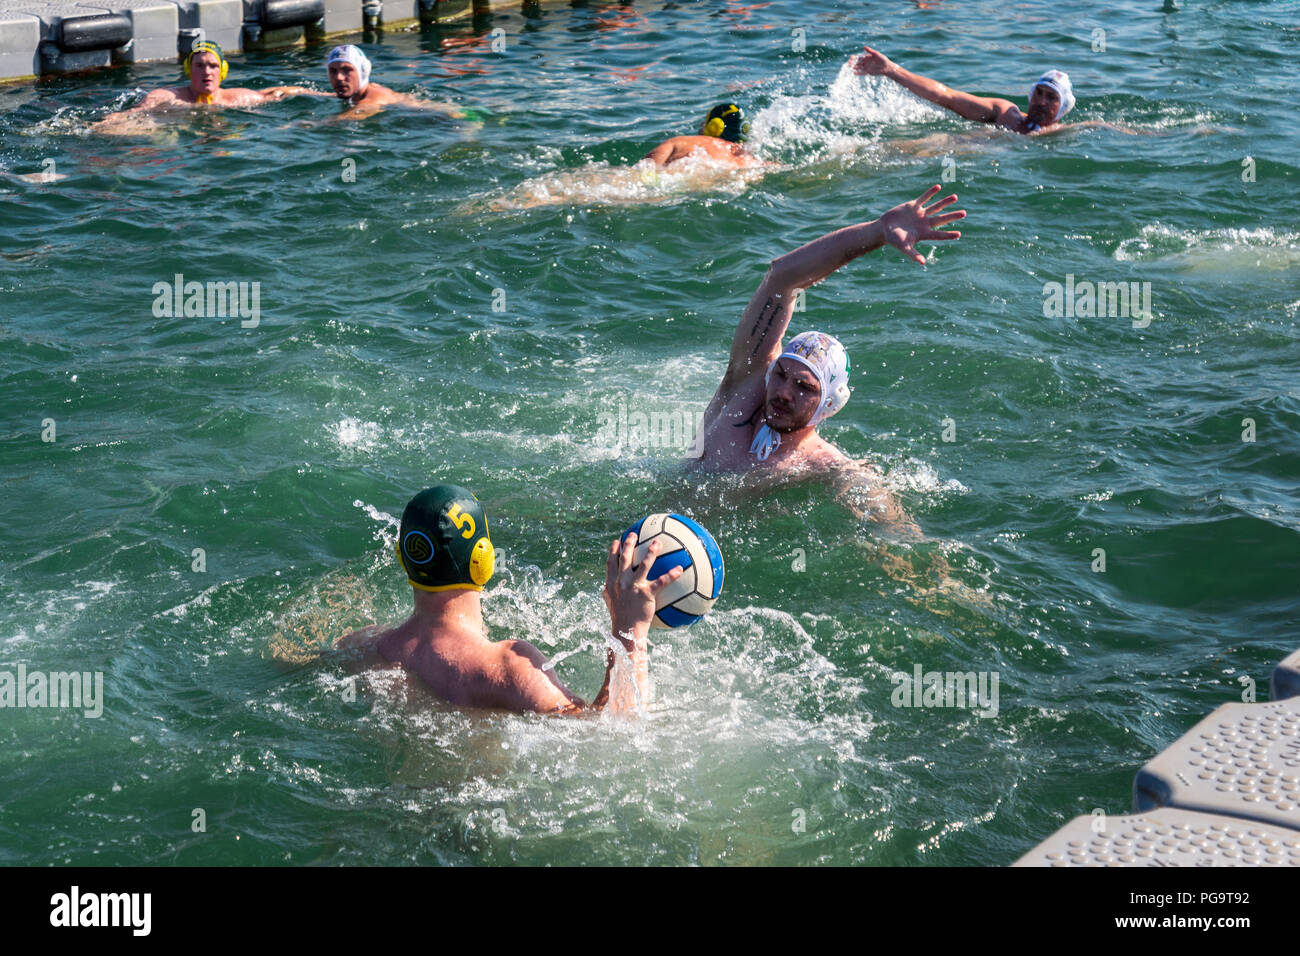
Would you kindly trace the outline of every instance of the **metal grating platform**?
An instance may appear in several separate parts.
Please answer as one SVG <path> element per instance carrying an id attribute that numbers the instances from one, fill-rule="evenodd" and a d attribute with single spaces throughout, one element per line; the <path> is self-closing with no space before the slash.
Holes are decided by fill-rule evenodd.
<path id="1" fill-rule="evenodd" d="M 1300 866 L 1300 833 L 1280 827 L 1183 810 L 1167 808 L 1130 816 L 1098 818 L 1090 815 L 1076 818 L 1014 863 L 1017 867 L 1040 866 L 1068 867 L 1073 866 Z"/>

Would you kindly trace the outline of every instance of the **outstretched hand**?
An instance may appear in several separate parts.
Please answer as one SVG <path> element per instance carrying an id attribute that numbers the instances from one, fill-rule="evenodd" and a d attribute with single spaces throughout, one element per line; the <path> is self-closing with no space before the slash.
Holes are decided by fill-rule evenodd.
<path id="1" fill-rule="evenodd" d="M 895 206 L 880 217 L 884 240 L 917 263 L 924 265 L 926 260 L 915 248 L 916 241 L 942 241 L 960 238 L 960 231 L 937 231 L 938 227 L 965 217 L 967 212 L 960 210 L 939 214 L 938 212 L 958 200 L 955 194 L 940 199 L 928 208 L 924 205 L 942 189 L 937 183 L 917 199 Z"/>
<path id="2" fill-rule="evenodd" d="M 639 563 L 633 563 L 638 539 L 636 533 L 629 533 L 623 541 L 616 540 L 611 544 L 607 558 L 605 586 L 601 592 L 609 611 L 615 635 L 621 636 L 631 633 L 643 638 L 655 612 L 655 599 L 660 591 L 682 575 L 682 567 L 675 567 L 652 581 L 647 580 L 648 573 L 659 551 L 659 541 L 652 542 L 644 559 Z"/>
<path id="3" fill-rule="evenodd" d="M 884 75 L 891 63 L 888 57 L 876 50 L 864 45 L 865 52 L 851 57 L 850 62 L 856 75 Z"/>

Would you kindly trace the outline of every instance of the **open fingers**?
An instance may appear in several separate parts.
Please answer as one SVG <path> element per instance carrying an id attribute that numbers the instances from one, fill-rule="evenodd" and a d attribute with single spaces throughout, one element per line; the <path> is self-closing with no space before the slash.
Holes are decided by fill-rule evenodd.
<path id="1" fill-rule="evenodd" d="M 942 186 L 939 184 L 934 184 L 923 194 L 915 200 L 913 202 L 919 205 L 923 206 L 936 194 L 941 190 Z"/>
<path id="2" fill-rule="evenodd" d="M 954 193 L 948 196 L 938 200 L 924 210 L 925 215 L 932 216 L 936 214 L 942 209 L 950 205 L 958 199 L 957 195 Z M 937 185 L 926 195 L 929 196 L 938 191 L 939 187 Z"/>
<path id="3" fill-rule="evenodd" d="M 622 539 L 622 543 L 618 567 L 620 571 L 626 571 L 633 567 L 635 553 L 638 541 L 638 535 L 634 532 L 630 532 Z"/>
<path id="4" fill-rule="evenodd" d="M 967 213 L 963 210 L 957 210 L 952 212 L 927 217 L 928 224 L 931 228 L 935 228 L 965 217 Z"/>
<path id="5" fill-rule="evenodd" d="M 616 538 L 611 544 L 608 550 L 606 565 L 606 577 L 603 593 L 607 595 L 619 572 L 620 541 Z"/>
<path id="6" fill-rule="evenodd" d="M 896 247 L 906 256 L 919 264 L 925 265 L 926 261 L 924 257 L 918 253 L 911 241 L 906 241 Z"/>

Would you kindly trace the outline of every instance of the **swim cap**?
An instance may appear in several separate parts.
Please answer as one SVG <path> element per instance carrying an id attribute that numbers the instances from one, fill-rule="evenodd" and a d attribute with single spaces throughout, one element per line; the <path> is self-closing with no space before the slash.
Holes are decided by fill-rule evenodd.
<path id="1" fill-rule="evenodd" d="M 350 44 L 344 44 L 336 47 L 331 51 L 327 60 L 327 67 L 336 62 L 343 62 L 351 64 L 358 72 L 360 80 L 360 86 L 363 91 L 368 86 L 371 69 L 371 62 L 357 46 Z"/>
<path id="2" fill-rule="evenodd" d="M 203 40 L 193 43 L 191 49 L 184 62 L 184 71 L 187 78 L 192 75 L 191 60 L 197 53 L 210 53 L 217 57 L 220 67 L 220 80 L 225 81 L 229 67 L 229 63 L 224 57 L 222 49 L 216 42 Z"/>
<path id="3" fill-rule="evenodd" d="M 744 115 L 740 107 L 733 103 L 716 105 L 709 113 L 702 129 L 702 135 L 717 137 L 733 142 L 741 142 L 749 129 L 749 124 L 743 122 Z"/>
<path id="4" fill-rule="evenodd" d="M 409 502 L 402 515 L 397 548 L 399 559 L 408 576 L 409 584 L 421 590 L 435 592 L 457 589 L 481 590 L 493 574 L 495 553 L 489 537 L 487 519 L 477 499 L 467 488 L 451 485 L 441 485 L 422 491 Z"/>
<path id="5" fill-rule="evenodd" d="M 793 338 L 778 358 L 788 358 L 804 364 L 816 375 L 821 389 L 821 398 L 819 406 L 809 423 L 814 426 L 838 412 L 847 401 L 851 394 L 848 385 L 850 366 L 848 355 L 842 344 L 831 335 L 814 331 L 808 331 Z M 768 368 L 766 383 L 775 364 L 775 360 Z"/>
<path id="6" fill-rule="evenodd" d="M 817 378 L 821 392 L 819 406 L 808 423 L 814 427 L 843 408 L 851 394 L 848 382 L 851 366 L 846 350 L 836 338 L 822 332 L 808 331 L 793 338 L 778 358 L 769 365 L 765 378 L 765 385 L 769 383 L 772 371 L 781 358 L 791 359 L 809 368 Z M 765 422 L 760 428 L 749 450 L 761 460 L 765 460 L 781 443 L 781 436 Z"/>
<path id="7" fill-rule="evenodd" d="M 1065 72 L 1058 70 L 1049 70 L 1034 84 L 1034 88 L 1044 86 L 1055 92 L 1059 99 L 1058 111 L 1052 122 L 1058 122 L 1073 109 L 1075 102 L 1071 81 Z"/>

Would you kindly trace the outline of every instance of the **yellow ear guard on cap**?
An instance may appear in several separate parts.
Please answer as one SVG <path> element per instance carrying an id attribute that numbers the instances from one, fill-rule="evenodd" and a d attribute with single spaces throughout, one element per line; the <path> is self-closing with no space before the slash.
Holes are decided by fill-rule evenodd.
<path id="1" fill-rule="evenodd" d="M 721 138 L 733 142 L 741 142 L 748 131 L 748 124 L 743 122 L 744 113 L 734 102 L 716 106 L 710 111 L 701 130 L 702 135 Z"/>
<path id="2" fill-rule="evenodd" d="M 198 53 L 209 53 L 216 56 L 220 64 L 220 80 L 224 82 L 228 73 L 229 65 L 220 46 L 213 41 L 199 41 L 194 43 L 184 62 L 184 71 L 187 78 L 191 77 L 192 73 L 191 60 Z"/>
<path id="3" fill-rule="evenodd" d="M 495 555 L 495 550 L 489 539 L 485 535 L 475 543 L 472 551 L 470 563 L 470 573 L 472 581 L 480 587 L 484 586 L 494 573 Z"/>

